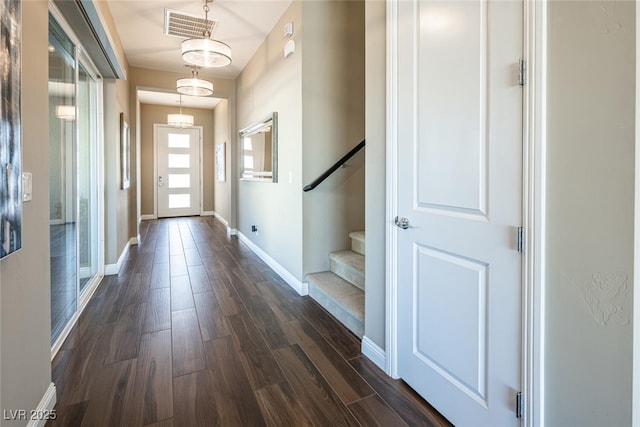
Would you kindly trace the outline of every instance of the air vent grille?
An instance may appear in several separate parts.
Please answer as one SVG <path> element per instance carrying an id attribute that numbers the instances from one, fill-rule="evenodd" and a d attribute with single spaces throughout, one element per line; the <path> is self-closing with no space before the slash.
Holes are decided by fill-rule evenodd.
<path id="1" fill-rule="evenodd" d="M 207 29 L 212 35 L 217 25 L 217 21 L 208 20 L 189 14 L 169 9 L 165 9 L 165 26 L 164 31 L 166 35 L 183 38 L 201 38 Z"/>

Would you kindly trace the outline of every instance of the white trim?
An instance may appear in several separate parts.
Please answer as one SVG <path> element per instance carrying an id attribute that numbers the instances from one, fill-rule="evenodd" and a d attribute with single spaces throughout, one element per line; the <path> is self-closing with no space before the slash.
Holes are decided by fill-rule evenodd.
<path id="1" fill-rule="evenodd" d="M 200 199 L 200 215 L 203 216 L 204 214 L 204 169 L 203 165 L 204 155 L 204 150 L 203 145 L 204 147 L 203 132 L 204 134 L 203 126 L 193 126 L 199 129 L 198 137 L 199 139 L 199 177 Z"/>
<path id="2" fill-rule="evenodd" d="M 230 236 L 234 236 L 239 234 L 239 233 L 236 229 L 230 228 L 232 227 L 227 226 L 227 235 Z"/>
<path id="3" fill-rule="evenodd" d="M 66 222 L 62 219 L 51 219 L 50 221 L 50 225 L 64 225 Z"/>
<path id="4" fill-rule="evenodd" d="M 48 387 L 44 394 L 35 411 L 36 414 L 53 415 L 54 413 L 53 411 L 57 400 L 56 395 L 56 389 L 55 385 L 52 381 Z M 33 418 L 28 422 L 27 427 L 45 427 L 47 420 L 47 416 L 41 416 L 43 417 Z"/>
<path id="5" fill-rule="evenodd" d="M 524 108 L 523 192 L 523 225 L 529 238 L 525 239 L 525 255 L 523 260 L 522 331 L 522 389 L 524 401 L 523 427 L 544 427 L 544 314 L 545 260 L 545 208 L 546 186 L 545 178 L 546 162 L 546 69 L 547 2 L 533 0 L 525 0 L 525 32 L 524 57 L 527 62 L 527 82 L 524 88 Z"/>
<path id="6" fill-rule="evenodd" d="M 237 234 L 238 238 L 245 244 L 259 257 L 266 263 L 285 281 L 300 295 L 303 296 L 308 295 L 308 283 L 299 281 L 281 265 L 242 233 L 235 230 Z"/>
<path id="7" fill-rule="evenodd" d="M 53 363 L 53 360 L 73 328 L 76 324 L 79 317 L 81 313 L 81 310 L 77 310 L 72 316 L 70 320 L 69 320 L 60 334 L 56 340 L 53 344 L 51 348 L 51 360 Z"/>
<path id="8" fill-rule="evenodd" d="M 142 208 L 141 197 L 141 160 L 140 156 L 141 152 L 141 127 L 139 124 L 141 123 L 140 112 L 140 102 L 136 92 L 136 108 L 135 119 L 136 127 L 135 125 L 136 159 L 136 204 L 137 226 L 138 234 L 140 231 L 140 226 L 142 221 L 141 206 Z"/>
<path id="9" fill-rule="evenodd" d="M 157 217 L 155 214 L 145 214 L 140 216 L 140 221 L 150 220 L 154 220 L 158 218 Z"/>
<path id="10" fill-rule="evenodd" d="M 127 242 L 116 264 L 111 264 L 105 265 L 105 275 L 116 275 L 118 274 L 127 255 L 130 247 L 130 242 Z"/>
<path id="11" fill-rule="evenodd" d="M 214 216 L 215 212 L 213 211 L 202 211 L 201 216 Z"/>
<path id="12" fill-rule="evenodd" d="M 52 362 L 57 353 L 75 325 L 76 325 L 77 321 L 96 291 L 103 278 L 103 275 L 96 275 L 83 293 L 82 291 L 78 298 L 78 308 L 72 317 L 58 337 L 52 346 L 51 351 L 51 360 Z"/>
<path id="13" fill-rule="evenodd" d="M 361 349 L 361 353 L 369 359 L 381 369 L 384 370 L 386 369 L 386 358 L 385 351 L 374 342 L 366 336 L 362 337 Z"/>
<path id="14" fill-rule="evenodd" d="M 131 237 L 129 241 L 129 245 L 131 246 L 138 245 L 140 239 L 140 235 L 139 235 L 135 237 Z"/>
<path id="15" fill-rule="evenodd" d="M 632 384 L 632 427 L 640 427 L 640 276 L 640 159 L 640 134 L 639 130 L 640 124 L 640 32 L 636 30 L 636 91 L 635 114 L 635 185 L 634 208 L 634 271 L 633 298 L 633 339 Z M 640 9 L 636 2 L 636 29 L 640 28 Z"/>
<path id="16" fill-rule="evenodd" d="M 397 297 L 397 261 L 395 257 L 397 253 L 397 227 L 393 226 L 392 219 L 396 216 L 397 196 L 397 161 L 396 157 L 397 137 L 397 120 L 398 102 L 397 98 L 398 30 L 397 1 L 387 1 L 386 54 L 387 58 L 386 75 L 386 168 L 386 198 L 387 202 L 385 222 L 386 248 L 385 260 L 386 266 L 385 308 L 386 320 L 385 330 L 386 338 L 386 361 L 385 370 L 387 374 L 393 378 L 398 378 L 397 359 L 397 332 L 398 328 Z"/>
<path id="17" fill-rule="evenodd" d="M 225 226 L 228 228 L 227 234 L 229 234 L 229 225 L 228 221 L 221 216 L 221 215 L 214 211 L 213 214 L 214 217 Z"/>

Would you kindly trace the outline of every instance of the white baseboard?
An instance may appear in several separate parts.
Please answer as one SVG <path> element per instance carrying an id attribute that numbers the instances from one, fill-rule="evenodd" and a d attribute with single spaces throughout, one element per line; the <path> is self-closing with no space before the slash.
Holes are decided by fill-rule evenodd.
<path id="1" fill-rule="evenodd" d="M 54 413 L 53 411 L 57 400 L 56 395 L 56 389 L 55 384 L 51 382 L 36 409 L 33 413 L 26 415 L 39 415 L 34 419 L 30 419 L 26 427 L 44 427 L 47 421 L 47 417 L 50 418 L 52 417 Z"/>
<path id="2" fill-rule="evenodd" d="M 131 243 L 127 242 L 116 264 L 111 264 L 105 265 L 105 275 L 116 275 L 118 274 L 125 259 L 128 253 Z"/>
<path id="3" fill-rule="evenodd" d="M 229 226 L 228 221 L 225 219 L 218 213 L 214 211 L 213 212 L 213 216 L 224 225 L 228 228 Z"/>
<path id="4" fill-rule="evenodd" d="M 362 339 L 361 348 L 361 352 L 369 359 L 381 369 L 386 372 L 386 356 L 385 351 L 381 348 L 374 342 L 365 335 Z"/>
<path id="5" fill-rule="evenodd" d="M 136 236 L 138 237 L 134 237 L 130 238 L 129 243 L 130 246 L 137 245 L 139 245 L 138 244 L 140 240 L 140 235 Z"/>
<path id="6" fill-rule="evenodd" d="M 155 215 L 151 214 L 144 214 L 146 215 L 141 215 L 140 219 L 141 221 L 146 220 L 152 220 L 157 219 Z"/>
<path id="7" fill-rule="evenodd" d="M 215 212 L 213 211 L 202 211 L 201 214 L 201 216 L 214 216 L 215 214 Z"/>
<path id="8" fill-rule="evenodd" d="M 230 236 L 238 235 L 240 233 L 235 229 L 231 228 L 227 226 L 227 235 Z"/>
<path id="9" fill-rule="evenodd" d="M 282 266 L 253 242 L 240 232 L 234 230 L 237 234 L 238 238 L 244 243 L 257 255 L 266 263 L 299 294 L 302 296 L 308 295 L 308 284 L 301 282 L 297 279 Z"/>

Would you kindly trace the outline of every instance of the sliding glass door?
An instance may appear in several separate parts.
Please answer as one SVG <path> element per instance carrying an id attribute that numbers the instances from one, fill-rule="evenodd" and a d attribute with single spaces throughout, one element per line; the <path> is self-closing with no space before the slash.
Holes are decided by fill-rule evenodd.
<path id="1" fill-rule="evenodd" d="M 51 342 L 53 346 L 60 342 L 74 322 L 83 304 L 101 277 L 102 261 L 101 251 L 100 178 L 99 156 L 101 144 L 101 87 L 100 78 L 88 58 L 84 57 L 76 42 L 61 23 L 61 19 L 50 14 L 49 25 L 49 54 L 50 216 L 51 298 Z"/>
<path id="2" fill-rule="evenodd" d="M 52 343 L 60 335 L 66 324 L 70 322 L 77 309 L 77 287 L 78 273 L 77 269 L 76 214 L 75 204 L 76 196 L 75 178 L 76 174 L 75 150 L 76 90 L 75 84 L 76 72 L 76 54 L 75 46 L 54 20 L 50 19 L 49 42 L 49 76 L 50 192 L 50 250 Z"/>
<path id="3" fill-rule="evenodd" d="M 78 77 L 78 92 L 77 96 L 78 118 L 77 122 L 78 134 L 77 152 L 78 156 L 78 200 L 79 204 L 78 227 L 78 243 L 80 291 L 83 292 L 96 276 L 98 272 L 98 217 L 97 212 L 98 196 L 97 179 L 98 175 L 97 162 L 97 138 L 98 134 L 97 119 L 95 108 L 98 104 L 98 85 L 95 79 L 86 69 L 84 65 L 80 62 Z"/>

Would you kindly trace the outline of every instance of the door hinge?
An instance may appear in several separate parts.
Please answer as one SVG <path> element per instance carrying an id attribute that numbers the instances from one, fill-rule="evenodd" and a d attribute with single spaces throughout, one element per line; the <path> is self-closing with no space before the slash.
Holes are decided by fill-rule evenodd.
<path id="1" fill-rule="evenodd" d="M 516 418 L 522 418 L 523 412 L 523 401 L 522 394 L 523 393 L 519 392 L 516 395 Z"/>
<path id="2" fill-rule="evenodd" d="M 517 250 L 519 253 L 523 253 L 524 251 L 525 238 L 524 233 L 524 228 L 520 226 L 521 227 L 517 227 Z"/>
<path id="3" fill-rule="evenodd" d="M 519 62 L 519 85 L 525 85 L 526 83 L 526 74 L 527 70 L 526 66 L 526 62 L 524 59 L 520 59 Z"/>

